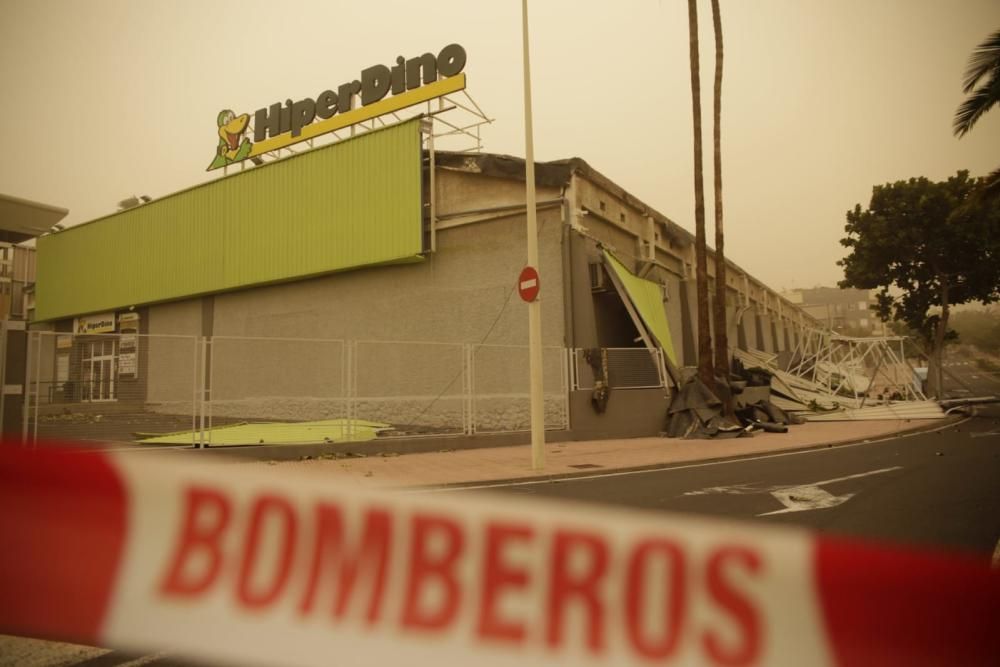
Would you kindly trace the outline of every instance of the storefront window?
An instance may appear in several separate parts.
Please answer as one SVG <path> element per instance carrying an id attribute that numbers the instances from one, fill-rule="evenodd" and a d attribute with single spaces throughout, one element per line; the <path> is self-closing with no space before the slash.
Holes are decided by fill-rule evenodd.
<path id="1" fill-rule="evenodd" d="M 117 371 L 116 363 L 117 341 L 113 339 L 104 339 L 84 342 L 81 364 L 82 400 L 91 402 L 108 401 L 116 401 L 116 393 L 115 382 Z"/>

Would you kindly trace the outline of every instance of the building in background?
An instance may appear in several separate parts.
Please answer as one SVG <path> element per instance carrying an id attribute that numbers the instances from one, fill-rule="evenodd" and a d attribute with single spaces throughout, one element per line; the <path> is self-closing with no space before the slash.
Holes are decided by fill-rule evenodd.
<path id="1" fill-rule="evenodd" d="M 885 325 L 872 309 L 876 302 L 874 294 L 869 290 L 849 288 L 845 289 L 830 287 L 817 287 L 810 289 L 802 289 L 785 292 L 783 296 L 800 307 L 805 312 L 829 328 L 841 334 L 855 336 L 880 336 L 885 334 Z"/>
<path id="2" fill-rule="evenodd" d="M 0 427 L 5 435 L 21 435 L 26 346 L 25 332 L 26 320 L 32 319 L 33 295 L 36 265 L 35 248 L 20 245 L 41 235 L 61 229 L 60 221 L 69 213 L 66 209 L 6 195 L 0 193 Z"/>
<path id="3" fill-rule="evenodd" d="M 35 279 L 35 248 L 0 242 L 0 319 L 9 320 L 31 320 L 32 296 Z"/>

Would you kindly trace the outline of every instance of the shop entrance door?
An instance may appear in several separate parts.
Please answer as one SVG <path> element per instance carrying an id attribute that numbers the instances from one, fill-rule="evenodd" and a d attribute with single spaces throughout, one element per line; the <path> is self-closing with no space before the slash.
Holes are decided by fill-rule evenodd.
<path id="1" fill-rule="evenodd" d="M 85 344 L 82 362 L 83 400 L 89 402 L 103 402 L 116 400 L 115 385 L 115 377 L 117 373 L 116 362 L 116 353 L 117 341 L 109 339 L 96 341 Z"/>

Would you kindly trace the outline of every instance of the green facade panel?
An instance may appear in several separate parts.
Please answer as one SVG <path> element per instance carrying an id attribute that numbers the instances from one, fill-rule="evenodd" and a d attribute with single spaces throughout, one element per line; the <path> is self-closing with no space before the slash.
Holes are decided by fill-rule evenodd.
<path id="1" fill-rule="evenodd" d="M 664 306 L 662 287 L 657 283 L 636 276 L 611 253 L 605 249 L 604 254 L 606 259 L 623 285 L 628 295 L 643 321 L 649 329 L 673 365 L 678 365 L 678 360 Z"/>
<path id="2" fill-rule="evenodd" d="M 422 160 L 419 120 L 414 120 L 220 179 L 93 222 L 39 238 L 36 295 L 36 321 L 44 321 L 300 278 L 365 266 L 416 260 L 422 251 Z"/>

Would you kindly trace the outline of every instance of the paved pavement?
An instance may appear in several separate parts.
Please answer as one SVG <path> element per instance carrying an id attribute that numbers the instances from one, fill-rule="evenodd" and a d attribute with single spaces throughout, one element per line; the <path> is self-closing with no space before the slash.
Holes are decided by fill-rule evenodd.
<path id="1" fill-rule="evenodd" d="M 360 458 L 325 458 L 299 461 L 251 463 L 247 465 L 272 465 L 278 470 L 300 469 L 319 474 L 333 483 L 381 487 L 436 486 L 504 480 L 527 479 L 659 466 L 710 459 L 718 459 L 792 450 L 889 436 L 908 429 L 931 428 L 943 424 L 942 420 L 877 420 L 879 421 L 811 422 L 790 427 L 787 433 L 755 433 L 752 437 L 717 440 L 683 440 L 658 437 L 546 444 L 546 464 L 543 471 L 531 470 L 530 445 L 391 456 L 371 456 Z"/>

